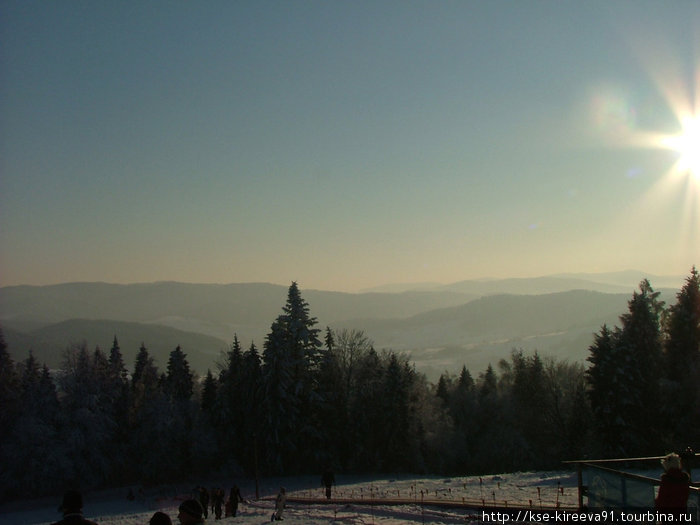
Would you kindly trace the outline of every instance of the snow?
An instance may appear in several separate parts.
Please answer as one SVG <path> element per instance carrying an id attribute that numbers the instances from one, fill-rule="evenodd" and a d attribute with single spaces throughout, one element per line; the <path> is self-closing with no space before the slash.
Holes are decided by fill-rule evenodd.
<path id="1" fill-rule="evenodd" d="M 263 480 L 259 487 L 260 500 L 254 501 L 255 490 L 253 481 L 233 480 L 205 485 L 209 487 L 221 486 L 227 493 L 231 485 L 238 484 L 247 503 L 240 504 L 238 516 L 215 520 L 211 512 L 206 524 L 261 524 L 270 522 L 275 497 L 281 485 L 287 489 L 288 501 L 284 513 L 284 524 L 338 525 L 452 524 L 481 519 L 481 512 L 475 508 L 421 505 L 421 499 L 456 502 L 484 502 L 506 507 L 520 504 L 536 509 L 556 506 L 575 507 L 578 499 L 576 473 L 568 471 L 553 471 L 448 478 L 436 477 L 363 478 L 337 475 L 333 495 L 335 501 L 325 502 L 319 476 Z M 146 525 L 156 509 L 167 513 L 176 525 L 179 503 L 190 496 L 191 490 L 184 487 L 161 487 L 146 490 L 138 502 L 125 499 L 128 487 L 117 491 L 86 493 L 84 515 L 102 525 Z M 17 502 L 0 506 L 0 525 L 29 525 L 53 523 L 61 518 L 57 510 L 59 498 Z M 375 505 L 367 504 L 368 499 L 381 500 Z M 295 499 L 314 499 L 303 504 Z M 404 504 L 395 504 L 391 500 L 401 500 Z M 338 502 L 342 498 L 353 502 Z"/>

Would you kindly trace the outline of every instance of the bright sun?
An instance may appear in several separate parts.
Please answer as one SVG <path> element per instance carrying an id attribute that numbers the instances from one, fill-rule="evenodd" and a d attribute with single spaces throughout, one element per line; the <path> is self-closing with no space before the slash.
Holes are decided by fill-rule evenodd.
<path id="1" fill-rule="evenodd" d="M 664 146 L 679 153 L 680 157 L 675 167 L 677 171 L 691 175 L 696 181 L 700 182 L 700 117 L 691 117 L 682 118 L 682 132 L 676 136 L 665 137 L 664 141 Z"/>

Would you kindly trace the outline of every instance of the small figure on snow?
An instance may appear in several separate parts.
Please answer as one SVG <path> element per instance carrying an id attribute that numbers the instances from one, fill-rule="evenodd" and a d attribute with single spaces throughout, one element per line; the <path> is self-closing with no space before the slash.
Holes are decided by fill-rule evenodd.
<path id="1" fill-rule="evenodd" d="M 74 490 L 69 490 L 65 492 L 59 511 L 63 513 L 63 519 L 53 524 L 54 525 L 97 525 L 95 522 L 85 519 L 82 514 L 83 500 L 81 492 Z"/>
<path id="2" fill-rule="evenodd" d="M 244 501 L 241 495 L 239 487 L 235 484 L 230 490 L 229 498 L 225 506 L 225 516 L 227 517 L 231 516 L 236 517 L 239 502 L 244 504 Z"/>
<path id="3" fill-rule="evenodd" d="M 202 510 L 204 511 L 204 517 L 205 519 L 209 517 L 209 491 L 204 487 L 199 488 L 199 502 L 202 506 Z"/>
<path id="4" fill-rule="evenodd" d="M 212 490 L 212 505 L 216 520 L 222 519 L 222 509 L 224 502 L 225 494 L 222 488 L 216 488 Z"/>
<path id="5" fill-rule="evenodd" d="M 322 483 L 325 488 L 325 494 L 327 499 L 331 499 L 331 488 L 335 483 L 335 478 L 333 473 L 330 469 L 326 469 L 322 476 Z"/>
<path id="6" fill-rule="evenodd" d="M 661 461 L 663 467 L 665 471 L 662 475 L 659 490 L 655 502 L 655 506 L 656 510 L 672 514 L 676 517 L 676 521 L 682 520 L 681 516 L 687 512 L 687 502 L 689 494 L 689 487 L 690 479 L 688 474 L 681 470 L 681 460 L 678 454 L 672 453 L 664 457 Z"/>
<path id="7" fill-rule="evenodd" d="M 272 514 L 271 521 L 279 521 L 283 520 L 283 512 L 286 502 L 286 491 L 284 487 L 281 487 L 275 501 L 275 512 Z"/>

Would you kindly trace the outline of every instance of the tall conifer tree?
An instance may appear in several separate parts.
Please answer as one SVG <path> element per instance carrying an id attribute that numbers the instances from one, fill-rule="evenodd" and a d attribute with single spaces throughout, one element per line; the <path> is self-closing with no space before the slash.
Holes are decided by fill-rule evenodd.
<path id="1" fill-rule="evenodd" d="M 691 443 L 697 443 L 700 438 L 700 275 L 694 266 L 676 297 L 676 303 L 669 308 L 666 325 L 665 366 L 667 379 L 664 408 L 673 434 L 668 445 L 675 449 L 683 448 Z"/>
<path id="2" fill-rule="evenodd" d="M 308 303 L 301 297 L 297 284 L 293 282 L 289 288 L 287 300 L 282 313 L 273 323 L 266 339 L 263 355 L 263 377 L 268 430 L 266 434 L 274 470 L 280 471 L 297 470 L 308 462 L 307 454 L 316 452 L 308 445 L 314 442 L 315 430 L 312 425 L 314 411 L 318 402 L 315 391 L 321 343 L 318 337 L 319 329 L 315 327 L 317 320 L 310 316 Z"/>

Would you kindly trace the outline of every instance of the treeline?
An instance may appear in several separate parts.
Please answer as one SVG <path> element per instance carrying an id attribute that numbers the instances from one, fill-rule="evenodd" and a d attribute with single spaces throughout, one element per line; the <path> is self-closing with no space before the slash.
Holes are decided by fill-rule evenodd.
<path id="1" fill-rule="evenodd" d="M 666 308 L 646 280 L 635 292 L 618 328 L 603 326 L 590 347 L 589 367 L 514 351 L 509 358 L 473 377 L 465 366 L 457 377 L 444 373 L 436 384 L 430 384 L 403 355 L 390 351 L 377 351 L 362 331 L 319 329 L 295 282 L 290 287 L 282 312 L 272 324 L 260 353 L 254 342 L 244 350 L 237 338 L 205 378 L 196 378 L 181 347 L 172 350 L 165 370 L 159 370 L 143 344 L 128 375 L 116 335 L 109 353 L 79 343 L 66 350 L 61 369 L 53 372 L 30 356 L 19 364 L 12 361 L 0 333 L 0 461 L 0 488 L 4 497 L 57 492 L 67 485 L 94 487 L 135 483 L 154 484 L 221 474 L 232 476 L 317 473 L 328 467 L 340 472 L 397 472 L 463 474 L 561 467 L 562 460 L 593 456 L 656 454 L 697 444 L 700 417 L 700 278 L 694 268 L 672 307 Z"/>

